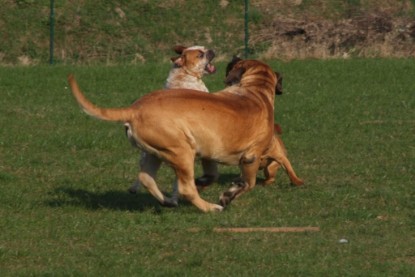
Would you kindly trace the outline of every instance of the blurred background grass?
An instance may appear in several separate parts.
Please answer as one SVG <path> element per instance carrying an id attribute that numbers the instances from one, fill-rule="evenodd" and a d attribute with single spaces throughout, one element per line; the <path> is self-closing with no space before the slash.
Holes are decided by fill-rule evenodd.
<path id="1" fill-rule="evenodd" d="M 171 47 L 177 44 L 191 45 L 198 44 L 215 49 L 218 55 L 217 61 L 226 60 L 233 54 L 242 54 L 244 50 L 244 1 L 183 1 L 179 0 L 129 1 L 115 2 L 100 0 L 96 1 L 55 1 L 55 62 L 59 64 L 134 64 L 152 61 L 167 61 L 171 54 Z M 272 59 L 320 58 L 350 56 L 383 56 L 414 57 L 413 44 L 415 37 L 414 0 L 318 0 L 314 1 L 302 0 L 251 0 L 249 8 L 249 24 L 250 32 L 249 49 L 251 56 Z M 0 64 L 43 64 L 49 62 L 49 52 L 50 2 L 25 0 L 13 1 L 1 0 L 0 21 Z"/>

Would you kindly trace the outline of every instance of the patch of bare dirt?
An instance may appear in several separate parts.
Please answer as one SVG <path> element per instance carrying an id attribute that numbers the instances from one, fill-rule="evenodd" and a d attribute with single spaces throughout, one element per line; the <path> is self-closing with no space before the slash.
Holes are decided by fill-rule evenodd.
<path id="1" fill-rule="evenodd" d="M 302 20 L 287 18 L 274 19 L 251 35 L 249 44 L 255 48 L 264 49 L 262 53 L 263 58 L 297 59 L 314 58 L 365 57 L 415 57 L 415 18 L 400 18 L 392 17 L 387 14 L 374 14 L 362 15 L 336 21 L 332 20 L 307 18 Z"/>

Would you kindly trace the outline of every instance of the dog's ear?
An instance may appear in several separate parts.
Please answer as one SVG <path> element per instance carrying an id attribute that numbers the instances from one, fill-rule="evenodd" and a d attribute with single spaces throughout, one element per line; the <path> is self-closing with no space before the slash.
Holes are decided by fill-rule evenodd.
<path id="1" fill-rule="evenodd" d="M 171 61 L 172 61 L 175 67 L 182 67 L 184 63 L 184 59 L 183 61 L 184 58 L 181 56 L 177 56 L 179 57 L 171 57 Z"/>
<path id="2" fill-rule="evenodd" d="M 177 46 L 173 47 L 173 49 L 177 54 L 181 55 L 183 52 L 187 47 L 180 45 L 175 45 Z"/>
<path id="3" fill-rule="evenodd" d="M 283 78 L 282 74 L 278 72 L 274 72 L 277 78 L 277 82 L 275 90 L 275 94 L 280 95 L 283 93 L 283 88 L 282 84 Z"/>
<path id="4" fill-rule="evenodd" d="M 228 74 L 225 80 L 225 84 L 228 86 L 233 86 L 231 85 L 237 84 L 241 81 L 242 77 L 246 70 L 242 67 L 239 68 L 233 69 L 228 73 Z"/>
<path id="5" fill-rule="evenodd" d="M 228 64 L 226 68 L 226 73 L 225 77 L 227 77 L 229 73 L 238 62 L 242 60 L 242 59 L 238 57 L 235 54 L 232 59 Z"/>

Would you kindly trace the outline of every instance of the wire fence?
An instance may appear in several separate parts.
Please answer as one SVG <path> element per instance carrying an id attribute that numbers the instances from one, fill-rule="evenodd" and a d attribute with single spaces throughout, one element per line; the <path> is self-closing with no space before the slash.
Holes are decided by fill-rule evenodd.
<path id="1" fill-rule="evenodd" d="M 123 1 L 122 4 L 109 1 L 47 1 L 17 0 L 6 2 L 0 11 L 0 64 L 12 64 L 30 65 L 46 63 L 53 64 L 131 64 L 150 62 L 168 62 L 171 54 L 171 47 L 177 44 L 186 44 L 199 43 L 215 50 L 219 55 L 215 61 L 224 61 L 234 54 L 248 58 L 292 60 L 310 58 L 389 57 L 415 57 L 415 6 L 413 1 L 403 1 L 387 6 L 387 11 L 379 13 L 375 7 L 369 9 L 361 4 L 367 0 L 347 2 L 341 11 L 332 1 L 325 1 L 326 6 L 320 7 L 312 1 L 299 1 L 297 6 L 285 4 L 272 6 L 273 0 L 215 1 Z M 335 11 L 340 15 L 336 19 L 329 18 Z M 390 0 L 379 0 L 384 6 Z"/>

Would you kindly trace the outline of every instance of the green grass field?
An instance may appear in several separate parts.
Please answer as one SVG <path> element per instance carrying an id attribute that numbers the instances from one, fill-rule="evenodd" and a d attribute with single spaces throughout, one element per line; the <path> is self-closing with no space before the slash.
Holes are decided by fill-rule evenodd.
<path id="1" fill-rule="evenodd" d="M 415 129 L 415 60 L 392 60 L 362 59 L 352 60 L 269 62 L 273 67 L 284 74 L 284 95 L 276 98 L 276 121 L 281 124 L 290 159 L 298 175 L 307 182 L 301 189 L 291 186 L 286 175 L 281 171 L 275 184 L 268 187 L 257 186 L 253 191 L 236 200 L 222 213 L 204 214 L 183 200 L 177 209 L 163 208 L 142 188 L 137 195 L 129 195 L 126 190 L 135 179 L 139 154 L 126 140 L 122 125 L 95 120 L 81 112 L 66 85 L 67 73 L 74 72 L 83 91 L 93 102 L 106 107 L 124 106 L 151 90 L 161 88 L 169 70 L 169 64 L 150 64 L 139 66 L 87 67 L 48 66 L 30 67 L 0 67 L 0 272 L 2 276 L 273 276 L 413 276 L 415 272 L 415 191 L 414 187 Z M 213 227 L 272 227 L 319 226 L 320 232 L 282 234 L 268 233 L 231 234 L 212 232 Z M 239 171 L 235 167 L 220 166 L 221 179 L 202 194 L 202 198 L 215 202 Z M 213 91 L 223 88 L 224 64 L 219 64 L 217 74 L 206 78 L 207 86 Z M 170 192 L 174 176 L 169 168 L 163 166 L 158 179 L 163 189 Z M 200 232 L 189 232 L 194 227 L 200 228 Z M 338 243 L 343 237 L 348 243 Z M 196 162 L 199 174 L 200 163 Z"/>

